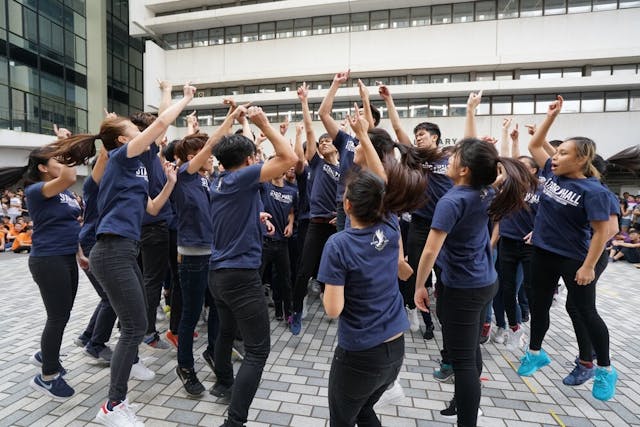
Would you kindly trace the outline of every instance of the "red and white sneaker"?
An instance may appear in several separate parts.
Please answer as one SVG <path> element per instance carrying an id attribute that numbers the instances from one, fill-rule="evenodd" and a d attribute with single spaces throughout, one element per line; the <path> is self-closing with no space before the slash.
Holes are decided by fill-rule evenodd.
<path id="1" fill-rule="evenodd" d="M 135 405 L 129 404 L 128 399 L 126 399 L 117 405 L 111 410 L 108 409 L 106 402 L 102 405 L 95 418 L 96 422 L 105 426 L 112 427 L 144 427 L 144 422 L 137 420 L 135 413 Z"/>

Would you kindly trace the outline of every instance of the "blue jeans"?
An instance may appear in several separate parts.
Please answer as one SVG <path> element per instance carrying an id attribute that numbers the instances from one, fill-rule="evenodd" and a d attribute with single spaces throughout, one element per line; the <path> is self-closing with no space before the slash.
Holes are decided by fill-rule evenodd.
<path id="1" fill-rule="evenodd" d="M 182 310 L 178 330 L 178 349 L 177 353 L 178 365 L 182 368 L 192 369 L 194 365 L 193 348 L 193 334 L 202 309 L 208 284 L 209 263 L 210 255 L 201 256 L 182 256 L 178 266 L 182 300 Z M 218 330 L 218 321 L 216 309 L 210 309 L 208 321 L 208 351 L 213 352 Z"/>
<path id="2" fill-rule="evenodd" d="M 259 272 L 257 269 L 218 269 L 209 272 L 209 287 L 213 295 L 220 322 L 220 327 L 215 347 L 215 373 L 219 384 L 229 387 L 233 385 L 231 400 L 228 411 L 227 425 L 240 426 L 246 422 L 249 408 L 259 385 L 264 367 L 270 351 L 270 329 L 267 305 Z M 246 355 L 234 381 L 231 354 L 233 342 L 237 327 L 243 339 Z"/>
<path id="3" fill-rule="evenodd" d="M 115 401 L 125 400 L 128 390 L 127 384 L 132 366 L 137 361 L 138 347 L 142 341 L 147 328 L 146 309 L 146 295 L 141 272 L 137 262 L 140 243 L 124 237 L 113 235 L 101 235 L 90 253 L 90 268 L 107 294 L 112 307 L 120 321 L 121 334 L 113 353 L 110 366 L 111 374 L 111 380 L 108 399 Z"/>

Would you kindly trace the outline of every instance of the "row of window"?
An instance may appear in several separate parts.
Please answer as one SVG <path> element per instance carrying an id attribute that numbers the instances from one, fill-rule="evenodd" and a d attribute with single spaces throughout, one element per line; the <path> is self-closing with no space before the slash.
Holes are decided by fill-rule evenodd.
<path id="1" fill-rule="evenodd" d="M 640 111 L 640 90 L 627 91 L 591 92 L 563 94 L 564 101 L 562 113 L 614 112 L 627 111 Z M 556 94 L 538 94 L 536 95 L 501 95 L 485 96 L 477 111 L 477 115 L 504 115 L 545 114 L 549 104 L 556 99 Z M 443 97 L 441 98 L 428 98 L 402 99 L 394 100 L 400 117 L 405 118 L 465 116 L 467 97 Z M 302 113 L 300 104 L 262 105 L 263 110 L 272 122 L 282 121 L 287 117 L 292 121 L 302 121 Z M 217 109 L 201 109 L 196 112 L 201 126 L 221 125 L 229 109 L 223 108 Z M 353 114 L 353 101 L 334 103 L 332 113 L 336 120 L 343 120 L 349 113 Z M 176 120 L 177 127 L 186 127 L 186 112 Z M 319 119 L 317 112 L 320 103 L 310 105 L 314 121 Z M 386 107 L 377 104 L 383 118 L 387 117 Z"/>
<path id="2" fill-rule="evenodd" d="M 380 81 L 387 85 L 428 84 L 454 83 L 476 81 L 546 79 L 614 75 L 635 75 L 640 73 L 640 64 L 623 64 L 618 65 L 572 67 L 541 69 L 524 69 L 500 71 L 491 71 L 459 73 L 441 73 L 429 75 L 410 75 L 383 77 L 360 78 L 366 86 L 373 87 Z M 282 92 L 295 91 L 303 82 L 294 82 L 272 83 L 267 84 L 198 89 L 196 93 L 196 97 L 223 96 L 232 96 L 245 94 Z M 328 89 L 331 84 L 331 80 L 305 82 L 311 90 L 320 89 Z M 354 76 L 346 85 L 356 87 L 358 78 Z M 182 90 L 172 92 L 172 98 L 177 99 L 182 97 Z"/>
<path id="3" fill-rule="evenodd" d="M 168 12 L 162 12 L 154 14 L 156 17 L 173 15 L 194 12 L 232 7 L 245 6 L 280 1 L 284 0 L 237 0 L 232 2 L 213 5 L 206 5 L 184 9 L 177 10 L 173 10 Z"/>
<path id="4" fill-rule="evenodd" d="M 481 1 L 385 10 L 284 20 L 181 32 L 167 34 L 163 36 L 167 48 L 176 49 L 273 39 L 374 30 L 391 29 L 431 25 L 529 17 L 598 11 L 622 8 L 640 7 L 640 0 L 481 0 Z"/>

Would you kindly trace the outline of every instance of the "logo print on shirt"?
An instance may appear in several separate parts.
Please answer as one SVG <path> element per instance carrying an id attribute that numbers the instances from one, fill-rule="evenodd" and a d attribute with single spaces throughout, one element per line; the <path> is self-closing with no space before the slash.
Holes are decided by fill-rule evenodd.
<path id="1" fill-rule="evenodd" d="M 431 172 L 435 174 L 446 175 L 448 166 L 448 164 L 428 164 L 428 168 Z"/>
<path id="2" fill-rule="evenodd" d="M 340 177 L 340 173 L 338 171 L 334 171 L 328 164 L 324 164 L 322 170 L 326 173 L 335 181 L 339 181 Z"/>
<path id="3" fill-rule="evenodd" d="M 376 250 L 381 251 L 386 247 L 389 241 L 382 230 L 378 229 L 374 234 L 374 235 L 370 244 L 376 249 Z"/>
<path id="4" fill-rule="evenodd" d="M 206 177 L 201 177 L 201 183 L 202 187 L 209 188 L 209 182 Z"/>
<path id="5" fill-rule="evenodd" d="M 544 185 L 544 194 L 546 195 L 558 203 L 564 205 L 568 205 L 576 207 L 579 206 L 582 195 L 576 193 L 570 190 L 561 187 L 555 182 L 549 179 Z"/>
<path id="6" fill-rule="evenodd" d="M 350 139 L 346 144 L 345 149 L 346 147 L 346 150 L 351 152 L 355 152 L 355 148 L 356 146 L 354 141 Z"/>
<path id="7" fill-rule="evenodd" d="M 147 171 L 146 167 L 141 164 L 137 170 L 136 172 L 136 176 L 140 178 L 142 178 L 146 181 L 148 181 L 148 178 Z"/>
<path id="8" fill-rule="evenodd" d="M 271 198 L 281 203 L 289 204 L 293 202 L 293 195 L 280 192 L 272 189 L 269 194 Z"/>
<path id="9" fill-rule="evenodd" d="M 59 193 L 60 204 L 61 203 L 66 204 L 74 208 L 80 209 L 80 207 L 76 199 L 73 197 L 63 193 Z"/>

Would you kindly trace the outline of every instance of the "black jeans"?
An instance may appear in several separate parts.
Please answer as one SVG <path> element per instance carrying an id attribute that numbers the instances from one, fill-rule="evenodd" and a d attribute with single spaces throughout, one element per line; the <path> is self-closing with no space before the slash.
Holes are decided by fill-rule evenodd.
<path id="1" fill-rule="evenodd" d="M 342 201 L 338 201 L 337 203 L 336 201 L 336 227 L 337 231 L 343 231 L 345 227 L 346 219 L 346 214 L 344 210 L 344 206 Z"/>
<path id="2" fill-rule="evenodd" d="M 498 269 L 499 280 L 508 321 L 510 328 L 518 325 L 517 306 L 518 285 L 517 280 L 518 265 L 522 264 L 523 276 L 522 285 L 527 296 L 527 300 L 531 293 L 531 260 L 533 253 L 533 246 L 524 243 L 522 239 L 518 240 L 505 237 L 501 237 L 498 244 Z"/>
<path id="3" fill-rule="evenodd" d="M 481 394 L 480 377 L 482 370 L 482 355 L 479 343 L 479 335 L 485 318 L 487 305 L 496 294 L 498 285 L 495 283 L 491 285 L 479 288 L 453 288 L 445 286 L 441 295 L 443 312 L 444 338 L 455 375 L 455 397 L 457 409 L 457 422 L 459 426 L 475 426 L 477 422 L 477 415 Z"/>
<path id="4" fill-rule="evenodd" d="M 59 356 L 64 330 L 68 322 L 78 288 L 78 269 L 75 254 L 68 255 L 35 257 L 31 256 L 28 261 L 30 272 L 39 289 L 47 314 L 46 322 L 41 336 L 42 370 L 42 375 L 52 375 L 58 373 L 61 368 Z"/>
<path id="5" fill-rule="evenodd" d="M 259 385 L 264 367 L 270 351 L 270 331 L 267 305 L 264 295 L 264 291 L 258 270 L 248 269 L 221 269 L 209 271 L 209 287 L 214 297 L 220 323 L 214 352 L 216 381 L 227 387 L 234 385 L 228 412 L 228 423 L 233 426 L 241 426 L 246 422 L 249 408 Z M 243 339 L 245 351 L 244 359 L 234 381 L 231 353 L 237 327 Z"/>
<path id="6" fill-rule="evenodd" d="M 359 351 L 348 351 L 339 346 L 336 347 L 330 373 L 328 394 L 330 415 L 330 425 L 334 427 L 369 426 L 381 426 L 373 407 L 390 384 L 394 382 L 397 377 L 403 362 L 404 352 L 404 335 L 392 341 L 383 343 L 370 349 Z"/>
<path id="7" fill-rule="evenodd" d="M 169 244 L 168 271 L 164 282 L 169 282 L 170 286 L 170 301 L 166 303 L 170 305 L 172 313 L 182 313 L 182 293 L 178 269 L 177 238 L 177 231 L 169 229 Z M 169 328 L 172 333 L 177 334 L 179 330 L 179 325 L 181 321 L 181 315 L 170 316 L 169 323 Z"/>
<path id="8" fill-rule="evenodd" d="M 401 292 L 405 305 L 412 309 L 416 308 L 414 300 L 416 275 L 417 270 L 422 252 L 424 248 L 431 226 L 431 222 L 414 215 L 409 227 L 405 252 L 408 258 L 408 262 L 414 272 L 401 288 Z M 433 322 L 430 313 L 420 312 L 427 328 L 433 327 Z M 426 287 L 432 287 L 432 272 L 430 271 L 426 280 Z M 440 269 L 434 265 L 434 270 L 436 273 L 436 281 L 439 277 Z"/>
<path id="9" fill-rule="evenodd" d="M 596 354 L 599 366 L 610 366 L 609 343 L 609 334 L 606 324 L 599 315 L 596 308 L 596 285 L 599 277 L 606 266 L 601 260 L 596 264 L 594 281 L 585 286 L 578 285 L 575 281 L 575 275 L 583 262 L 569 258 L 536 247 L 533 254 L 531 268 L 533 288 L 532 297 L 529 301 L 531 309 L 531 333 L 530 350 L 540 350 L 550 323 L 549 310 L 552 304 L 554 292 L 560 277 L 562 277 L 567 289 L 566 309 L 572 321 L 578 343 L 580 360 L 589 361 L 593 360 L 592 349 Z"/>
<path id="10" fill-rule="evenodd" d="M 302 253 L 300 266 L 293 291 L 293 312 L 297 313 L 302 312 L 304 298 L 307 294 L 307 285 L 310 278 L 317 276 L 319 266 L 324 246 L 329 237 L 336 232 L 335 226 L 328 223 L 316 223 L 311 221 L 308 228 Z"/>
<path id="11" fill-rule="evenodd" d="M 105 345 L 109 340 L 117 317 L 110 303 L 106 293 L 91 270 L 83 270 L 85 274 L 94 288 L 100 299 L 86 328 L 82 335 L 88 339 L 88 345 L 95 348 L 98 352 L 101 346 Z M 84 255 L 89 258 L 93 246 L 84 246 L 83 244 L 82 248 Z"/>
<path id="12" fill-rule="evenodd" d="M 157 308 L 160 302 L 163 281 L 164 281 L 167 274 L 169 263 L 169 232 L 166 221 L 160 221 L 142 226 L 140 253 L 141 252 L 143 280 L 147 304 L 146 310 L 147 322 L 147 334 L 156 332 L 155 322 Z"/>
<path id="13" fill-rule="evenodd" d="M 132 365 L 137 360 L 138 346 L 142 341 L 147 328 L 146 305 L 146 296 L 141 272 L 138 265 L 137 260 L 140 244 L 136 241 L 116 235 L 101 235 L 92 250 L 90 256 L 90 269 L 103 287 L 115 312 L 119 319 L 121 330 L 121 334 L 113 353 L 110 365 L 111 375 L 111 380 L 108 399 L 115 401 L 125 400 L 127 393 L 127 385 Z"/>
<path id="14" fill-rule="evenodd" d="M 291 300 L 292 298 L 290 278 L 290 268 L 288 240 L 275 240 L 268 238 L 264 238 L 262 253 L 262 262 L 260 270 L 260 276 L 262 277 L 265 269 L 268 265 L 272 265 L 272 273 L 273 299 L 276 307 L 281 307 L 284 303 L 284 313 L 287 317 L 291 312 Z"/>

